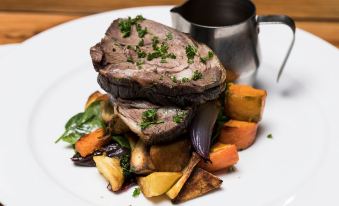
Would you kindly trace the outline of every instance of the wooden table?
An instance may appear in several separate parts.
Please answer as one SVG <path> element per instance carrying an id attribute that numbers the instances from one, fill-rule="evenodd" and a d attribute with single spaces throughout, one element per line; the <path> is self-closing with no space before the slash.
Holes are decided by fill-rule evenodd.
<path id="1" fill-rule="evenodd" d="M 42 31 L 59 24 L 68 21 L 87 15 L 104 11 L 129 7 L 153 5 L 163 5 L 180 4 L 184 0 L 90 0 L 0 0 L 0 44 L 15 43 L 21 42 Z M 310 32 L 322 38 L 339 47 L 339 0 L 254 0 L 257 6 L 258 14 L 285 14 L 293 17 L 296 21 L 298 27 Z"/>

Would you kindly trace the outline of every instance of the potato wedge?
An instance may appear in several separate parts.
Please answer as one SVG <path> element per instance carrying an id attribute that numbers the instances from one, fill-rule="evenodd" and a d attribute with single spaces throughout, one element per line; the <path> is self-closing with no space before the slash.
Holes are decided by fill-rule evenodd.
<path id="1" fill-rule="evenodd" d="M 191 152 L 191 146 L 190 142 L 188 138 L 185 138 L 178 141 L 169 144 L 159 145 L 154 145 L 150 147 L 150 156 L 153 164 L 154 164 L 156 171 L 165 172 L 179 172 L 183 170 L 187 164 L 190 158 Z"/>
<path id="2" fill-rule="evenodd" d="M 179 193 L 194 169 L 196 165 L 200 162 L 201 158 L 198 154 L 194 152 L 188 164 L 182 172 L 183 174 L 180 178 L 171 188 L 166 194 L 170 199 L 174 199 Z"/>
<path id="3" fill-rule="evenodd" d="M 105 156 L 94 156 L 93 159 L 95 162 L 98 170 L 110 184 L 112 189 L 112 191 L 118 191 L 122 186 L 124 181 L 124 177 L 123 170 L 120 165 L 120 160 L 116 158 L 112 158 Z"/>
<path id="4" fill-rule="evenodd" d="M 155 172 L 145 177 L 139 177 L 137 180 L 139 186 L 140 186 L 141 190 L 146 197 L 152 197 L 161 195 L 167 192 L 175 183 L 182 175 L 182 173 L 178 172 Z"/>
<path id="5" fill-rule="evenodd" d="M 187 201 L 205 194 L 220 187 L 223 181 L 216 176 L 198 167 L 196 167 L 187 181 L 177 196 L 171 201 L 176 204 Z"/>
<path id="6" fill-rule="evenodd" d="M 220 134 L 219 139 L 220 142 L 226 144 L 235 144 L 238 150 L 243 150 L 251 146 L 255 140 L 257 131 L 258 125 L 257 123 L 240 121 L 235 120 L 231 120 L 227 122 L 226 122 L 223 127 Z"/>
<path id="7" fill-rule="evenodd" d="M 109 141 L 109 138 L 105 137 L 105 130 L 102 128 L 100 128 L 88 134 L 81 137 L 75 144 L 75 149 L 82 157 L 86 157 L 88 155 L 92 153 L 96 150 L 100 148 L 106 143 Z"/>
<path id="8" fill-rule="evenodd" d="M 139 139 L 131 153 L 131 159 L 130 163 L 131 165 L 131 169 L 137 174 L 148 174 L 154 171 L 154 169 L 155 169 L 150 157 L 149 152 L 146 146 L 142 140 L 140 139 Z"/>
<path id="9" fill-rule="evenodd" d="M 225 104 L 225 111 L 231 119 L 242 121 L 253 122 L 258 122 L 261 120 L 265 104 L 267 94 L 265 90 L 256 89 L 252 87 L 245 85 L 239 85 L 230 83 L 228 85 L 228 89 L 226 93 Z"/>
<path id="10" fill-rule="evenodd" d="M 108 100 L 109 98 L 110 97 L 106 94 L 102 94 L 101 92 L 97 91 L 96 91 L 89 96 L 87 101 L 85 105 L 85 109 L 86 109 L 94 102 L 98 100 Z"/>

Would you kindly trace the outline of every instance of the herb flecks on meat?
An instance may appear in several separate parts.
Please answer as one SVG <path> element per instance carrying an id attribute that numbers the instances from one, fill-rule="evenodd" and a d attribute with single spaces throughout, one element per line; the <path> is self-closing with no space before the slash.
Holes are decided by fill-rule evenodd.
<path id="1" fill-rule="evenodd" d="M 136 29 L 140 38 L 143 38 L 148 32 L 146 27 L 144 28 L 143 29 L 139 23 L 146 19 L 143 16 L 139 15 L 138 15 L 134 18 L 129 17 L 126 19 L 120 19 L 118 25 L 123 38 L 126 38 L 130 36 L 131 34 L 132 26 L 136 25 Z"/>
<path id="2" fill-rule="evenodd" d="M 154 124 L 159 124 L 164 123 L 164 121 L 158 120 L 157 113 L 157 109 L 148 109 L 142 113 L 142 122 L 140 124 L 141 129 L 143 130 Z"/>

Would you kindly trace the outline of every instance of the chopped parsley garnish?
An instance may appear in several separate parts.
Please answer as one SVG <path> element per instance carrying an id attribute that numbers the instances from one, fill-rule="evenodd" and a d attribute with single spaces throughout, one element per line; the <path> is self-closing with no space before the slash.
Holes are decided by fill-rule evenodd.
<path id="1" fill-rule="evenodd" d="M 142 51 L 141 50 L 139 46 L 136 46 L 136 50 L 135 51 L 137 52 L 138 58 L 145 58 L 146 56 L 146 52 Z"/>
<path id="2" fill-rule="evenodd" d="M 136 29 L 138 33 L 138 35 L 141 39 L 142 38 L 148 33 L 147 28 L 146 26 L 144 29 L 143 29 L 140 24 L 136 24 Z"/>
<path id="3" fill-rule="evenodd" d="M 189 82 L 191 80 L 189 78 L 185 77 L 181 79 L 181 82 L 186 83 L 184 82 Z"/>
<path id="4" fill-rule="evenodd" d="M 167 41 L 168 40 L 172 40 L 173 39 L 173 35 L 170 31 L 166 36 Z"/>
<path id="5" fill-rule="evenodd" d="M 138 69 L 141 69 L 143 64 L 146 62 L 143 60 L 138 60 L 137 59 L 136 64 L 138 67 Z"/>
<path id="6" fill-rule="evenodd" d="M 171 79 L 174 83 L 177 83 L 177 79 L 176 76 L 172 76 Z"/>
<path id="7" fill-rule="evenodd" d="M 125 38 L 129 36 L 130 36 L 132 24 L 132 20 L 129 16 L 128 19 L 123 20 L 125 19 L 123 19 L 119 21 L 119 25 L 120 33 L 121 31 L 123 37 Z"/>
<path id="8" fill-rule="evenodd" d="M 180 111 L 174 116 L 173 117 L 173 122 L 178 123 L 176 124 L 182 123 L 182 122 L 185 117 L 187 113 L 186 111 Z"/>
<path id="9" fill-rule="evenodd" d="M 160 121 L 156 119 L 158 118 L 157 115 L 157 109 L 149 109 L 145 111 L 142 114 L 142 122 L 140 124 L 141 129 L 143 130 L 150 126 L 150 125 L 164 123 L 164 121 Z"/>
<path id="10" fill-rule="evenodd" d="M 133 59 L 130 55 L 127 59 L 127 62 L 134 63 Z"/>
<path id="11" fill-rule="evenodd" d="M 138 34 L 138 36 L 142 38 L 144 36 L 147 34 L 147 28 L 142 29 L 140 25 L 138 22 L 145 20 L 143 16 L 139 15 L 138 15 L 134 18 L 129 17 L 126 19 L 120 19 L 118 24 L 120 31 L 121 32 L 123 37 L 125 38 L 130 36 L 132 27 L 134 25 L 136 25 L 137 30 Z"/>
<path id="12" fill-rule="evenodd" d="M 167 63 L 166 59 L 161 59 L 160 63 Z"/>
<path id="13" fill-rule="evenodd" d="M 200 57 L 201 62 L 205 64 L 206 64 L 207 61 L 213 58 L 214 55 L 212 51 L 209 51 L 207 56 L 203 57 Z"/>
<path id="14" fill-rule="evenodd" d="M 124 176 L 126 179 L 130 177 L 132 174 L 132 172 L 130 168 L 130 154 L 125 154 L 127 155 L 123 155 L 120 159 L 120 166 L 122 167 Z"/>
<path id="15" fill-rule="evenodd" d="M 164 78 L 164 76 L 162 74 L 159 79 L 159 80 L 163 80 Z"/>
<path id="16" fill-rule="evenodd" d="M 134 189 L 132 196 L 134 197 L 138 197 L 140 194 L 140 188 L 138 187 Z"/>
<path id="17" fill-rule="evenodd" d="M 188 59 L 188 63 L 191 64 L 193 63 L 193 60 L 197 52 L 197 48 L 191 45 L 187 45 L 185 49 L 186 49 L 186 55 Z"/>
<path id="18" fill-rule="evenodd" d="M 167 56 L 167 57 L 172 59 L 176 59 L 176 55 L 173 53 L 169 53 Z"/>
<path id="19" fill-rule="evenodd" d="M 200 71 L 196 70 L 197 71 L 194 71 L 192 78 L 192 80 L 196 81 L 197 80 L 201 79 L 202 77 L 202 73 Z"/>
<path id="20" fill-rule="evenodd" d="M 167 62 L 166 59 L 167 58 L 175 59 L 177 57 L 172 53 L 168 53 L 169 46 L 168 45 L 166 42 L 162 42 L 160 46 L 159 45 L 159 41 L 158 37 L 153 37 L 152 41 L 152 45 L 154 50 L 154 52 L 148 54 L 147 56 L 147 60 L 150 61 L 156 58 L 161 58 L 161 63 L 165 63 Z"/>
<path id="21" fill-rule="evenodd" d="M 138 44 L 138 46 L 144 46 L 144 39 L 141 39 Z"/>
<path id="22" fill-rule="evenodd" d="M 156 36 L 155 35 L 152 39 L 152 46 L 154 50 L 156 49 L 158 44 L 159 44 L 159 38 Z"/>
<path id="23" fill-rule="evenodd" d="M 146 19 L 141 15 L 137 15 L 134 19 L 135 22 L 142 21 Z"/>
<path id="24" fill-rule="evenodd" d="M 273 135 L 272 134 L 268 134 L 267 137 L 267 138 L 272 139 L 273 137 Z"/>

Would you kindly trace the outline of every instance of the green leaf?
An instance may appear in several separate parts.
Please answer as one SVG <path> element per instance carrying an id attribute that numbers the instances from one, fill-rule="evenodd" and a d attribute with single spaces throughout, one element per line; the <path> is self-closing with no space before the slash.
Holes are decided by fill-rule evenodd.
<path id="1" fill-rule="evenodd" d="M 74 144 L 84 135 L 88 134 L 99 128 L 105 128 L 105 124 L 101 117 L 101 101 L 95 101 L 84 111 L 86 112 L 79 113 L 70 118 L 70 120 L 66 123 L 65 128 L 65 132 L 54 142 L 56 143 L 62 140 L 73 145 Z"/>
<path id="2" fill-rule="evenodd" d="M 130 149 L 130 145 L 128 139 L 126 137 L 118 135 L 114 135 L 113 137 L 112 135 L 112 139 L 117 142 L 120 146 Z"/>
<path id="3" fill-rule="evenodd" d="M 69 119 L 65 126 L 65 130 L 70 129 L 68 128 L 73 127 L 78 124 L 78 123 L 82 117 L 84 113 L 82 112 L 80 113 L 79 113 L 75 115 Z"/>

